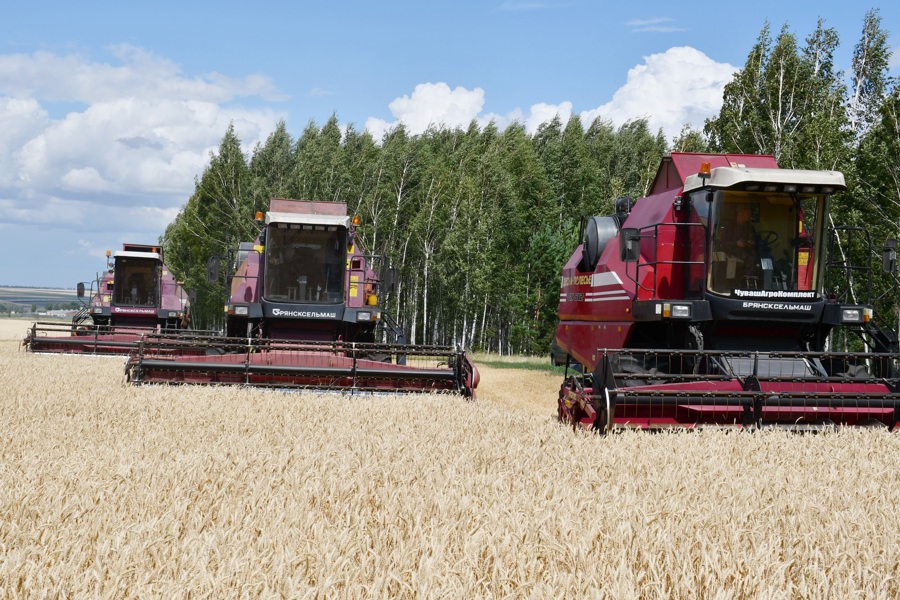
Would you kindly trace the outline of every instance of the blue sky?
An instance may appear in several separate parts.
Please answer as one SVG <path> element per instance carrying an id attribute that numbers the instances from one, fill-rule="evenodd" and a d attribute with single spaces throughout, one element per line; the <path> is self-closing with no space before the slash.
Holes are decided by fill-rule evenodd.
<path id="1" fill-rule="evenodd" d="M 164 0 L 135 6 L 122 2 L 4 3 L 0 9 L 0 253 L 0 285 L 73 286 L 105 267 L 104 250 L 121 248 L 122 243 L 154 243 L 193 191 L 194 184 L 231 121 L 248 152 L 283 120 L 297 138 L 311 119 L 321 125 L 334 113 L 342 124 L 369 129 L 377 137 L 401 120 L 415 133 L 433 123 L 466 126 L 470 121 L 523 122 L 532 131 L 555 115 L 577 115 L 588 122 L 598 115 L 617 124 L 641 116 L 672 138 L 684 122 L 699 127 L 720 108 L 722 87 L 745 59 L 767 18 L 776 34 L 785 23 L 801 42 L 822 18 L 841 35 L 837 66 L 847 73 L 867 9 L 878 8 L 896 54 L 900 54 L 900 7 L 836 2 L 609 2 L 534 0 L 415 2 L 312 1 L 308 2 L 173 2 Z M 900 56 L 894 56 L 891 74 L 900 75 Z"/>

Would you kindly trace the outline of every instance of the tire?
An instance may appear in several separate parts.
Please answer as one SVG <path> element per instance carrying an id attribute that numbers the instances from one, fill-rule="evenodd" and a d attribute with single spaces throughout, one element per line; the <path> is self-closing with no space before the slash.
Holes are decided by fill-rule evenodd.
<path id="1" fill-rule="evenodd" d="M 613 425 L 613 420 L 615 409 L 615 404 L 611 400 L 607 389 L 603 387 L 600 399 L 595 396 L 594 409 L 596 413 L 596 417 L 593 424 L 593 430 L 601 435 L 606 435 L 610 433 Z"/>

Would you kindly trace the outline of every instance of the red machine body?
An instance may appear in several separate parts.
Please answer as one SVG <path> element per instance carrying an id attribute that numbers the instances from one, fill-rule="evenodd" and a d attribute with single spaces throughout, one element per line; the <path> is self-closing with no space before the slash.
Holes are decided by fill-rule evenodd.
<path id="1" fill-rule="evenodd" d="M 108 268 L 93 281 L 87 291 L 83 282 L 78 284 L 78 298 L 88 297 L 86 304 L 73 318 L 71 324 L 35 322 L 24 340 L 25 347 L 34 352 L 55 352 L 117 354 L 128 354 L 142 334 L 162 330 L 185 330 L 190 322 L 190 301 L 184 288 L 164 263 L 161 246 L 124 244 L 122 251 L 107 252 Z"/>
<path id="2" fill-rule="evenodd" d="M 451 391 L 474 397 L 479 372 L 461 348 L 408 345 L 401 327 L 382 309 L 381 296 L 393 286 L 393 270 L 385 269 L 386 286 L 379 272 L 381 258 L 364 252 L 345 203 L 272 198 L 268 213 L 258 215 L 260 234 L 254 242 L 242 242 L 233 254 L 228 275 L 229 297 L 225 306 L 225 337 L 199 336 L 192 339 L 162 335 L 147 336 L 128 360 L 128 378 L 137 383 L 201 383 L 353 390 L 422 392 L 427 391 Z M 220 259 L 213 259 L 209 266 L 210 281 L 219 281 Z"/>
<path id="3" fill-rule="evenodd" d="M 674 153 L 663 160 L 648 196 L 634 203 L 627 199 L 617 200 L 616 215 L 588 219 L 583 241 L 563 267 L 556 342 L 585 373 L 567 376 L 559 396 L 559 419 L 604 431 L 619 426 L 641 427 L 715 425 L 757 426 L 770 424 L 812 428 L 842 424 L 880 423 L 892 427 L 897 424 L 898 388 L 898 353 L 896 336 L 876 326 L 869 298 L 840 297 L 837 270 L 846 275 L 861 268 L 833 258 L 834 240 L 863 239 L 865 231 L 827 227 L 830 195 L 847 187 L 840 172 L 779 169 L 772 156 Z M 864 341 L 867 352 L 835 352 L 830 342 L 833 331 L 843 328 L 853 331 Z"/>

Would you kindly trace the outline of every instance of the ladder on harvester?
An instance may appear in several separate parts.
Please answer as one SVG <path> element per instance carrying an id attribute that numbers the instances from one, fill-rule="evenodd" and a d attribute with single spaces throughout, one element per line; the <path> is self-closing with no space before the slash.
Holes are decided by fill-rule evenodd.
<path id="1" fill-rule="evenodd" d="M 82 306 L 77 313 L 73 316 L 72 321 L 73 327 L 80 325 L 83 322 L 91 315 L 87 306 Z"/>
<path id="2" fill-rule="evenodd" d="M 873 298 L 873 277 L 872 260 L 873 254 L 870 233 L 866 228 L 849 226 L 837 226 L 829 229 L 828 250 L 825 275 L 825 293 L 845 303 L 873 305 L 889 294 L 894 294 L 900 283 L 897 279 L 894 261 L 896 242 L 891 239 L 885 241 L 884 252 L 892 251 L 890 268 L 885 260 L 883 270 L 891 283 L 880 297 Z M 853 334 L 863 342 L 865 350 L 880 354 L 900 354 L 900 342 L 894 330 L 880 326 L 875 320 L 864 321 L 857 327 L 848 327 L 844 330 Z M 900 374 L 900 365 L 890 361 L 877 370 L 882 377 L 897 378 Z"/>

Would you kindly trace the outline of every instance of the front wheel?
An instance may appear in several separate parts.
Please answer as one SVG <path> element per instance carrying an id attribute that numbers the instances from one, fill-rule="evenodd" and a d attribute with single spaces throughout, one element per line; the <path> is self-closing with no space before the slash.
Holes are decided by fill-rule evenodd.
<path id="1" fill-rule="evenodd" d="M 599 394 L 595 394 L 593 399 L 596 416 L 593 425 L 593 429 L 601 435 L 605 435 L 612 431 L 614 422 L 615 404 L 614 400 L 610 395 L 609 391 L 606 387 L 602 387 Z"/>

